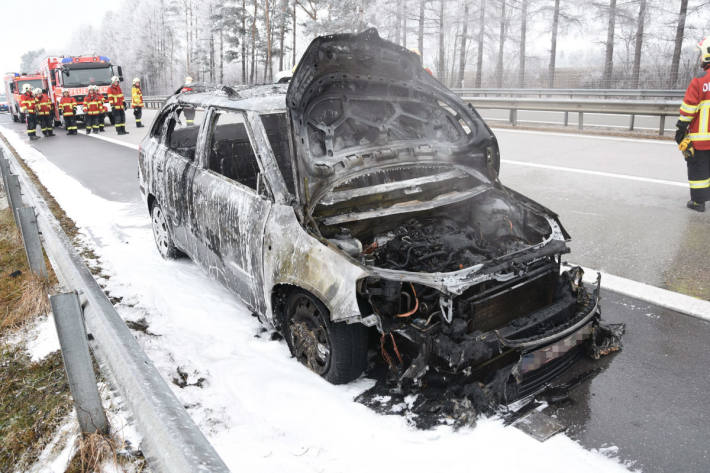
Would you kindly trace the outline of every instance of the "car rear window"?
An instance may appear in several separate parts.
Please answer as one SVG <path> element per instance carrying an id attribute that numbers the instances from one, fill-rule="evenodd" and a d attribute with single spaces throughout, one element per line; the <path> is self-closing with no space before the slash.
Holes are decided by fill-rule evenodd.
<path id="1" fill-rule="evenodd" d="M 166 134 L 166 143 L 169 149 L 186 158 L 192 160 L 194 159 L 200 127 L 205 115 L 204 111 L 200 109 L 184 106 L 186 107 L 177 107 L 169 117 L 168 126 Z"/>

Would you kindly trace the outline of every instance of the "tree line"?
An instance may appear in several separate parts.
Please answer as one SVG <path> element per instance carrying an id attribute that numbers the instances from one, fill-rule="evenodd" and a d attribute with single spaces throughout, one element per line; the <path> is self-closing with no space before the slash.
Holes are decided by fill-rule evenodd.
<path id="1" fill-rule="evenodd" d="M 543 87 L 682 88 L 697 70 L 697 53 L 694 48 L 710 22 L 708 0 L 592 0 L 584 3 L 571 0 L 168 0 L 122 0 L 115 9 L 105 15 L 99 26 L 78 25 L 69 44 L 60 50 L 30 51 L 22 59 L 29 67 L 41 54 L 103 54 L 122 66 L 127 75 L 141 77 L 147 94 L 170 93 L 189 75 L 196 80 L 235 84 L 270 83 L 278 71 L 291 69 L 310 42 L 316 35 L 343 32 L 357 32 L 369 27 L 377 27 L 381 36 L 410 49 L 415 48 L 436 77 L 450 87 Z"/>

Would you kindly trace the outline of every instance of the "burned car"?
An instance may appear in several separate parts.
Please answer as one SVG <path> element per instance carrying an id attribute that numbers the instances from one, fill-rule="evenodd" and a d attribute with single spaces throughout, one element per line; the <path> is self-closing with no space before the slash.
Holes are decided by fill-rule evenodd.
<path id="1" fill-rule="evenodd" d="M 561 273 L 561 256 L 568 252 L 568 236 L 554 212 L 502 185 L 498 178 L 499 151 L 495 136 L 476 111 L 422 69 L 419 56 L 368 32 L 319 37 L 308 47 L 289 84 L 234 88 L 198 85 L 167 100 L 140 149 L 139 167 L 140 187 L 150 213 L 157 247 L 165 258 L 184 253 L 239 296 L 262 321 L 283 332 L 293 356 L 332 383 L 346 383 L 358 377 L 368 365 L 368 348 L 375 348 L 401 380 L 420 381 L 429 372 L 458 375 L 488 383 L 504 378 L 497 392 L 505 400 L 529 394 L 572 363 L 581 351 L 597 355 L 614 347 L 600 319 L 599 287 L 584 287 L 579 267 Z"/>

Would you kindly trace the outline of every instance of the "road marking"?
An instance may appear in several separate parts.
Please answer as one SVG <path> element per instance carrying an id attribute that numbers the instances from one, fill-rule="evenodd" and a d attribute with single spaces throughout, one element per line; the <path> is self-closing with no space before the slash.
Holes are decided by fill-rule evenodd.
<path id="1" fill-rule="evenodd" d="M 575 168 L 519 161 L 502 159 L 502 163 L 553 170 L 606 177 L 658 184 L 687 188 L 688 184 L 684 182 L 671 181 L 623 174 L 618 174 L 606 172 Z"/>
<path id="2" fill-rule="evenodd" d="M 588 268 L 582 267 L 584 274 L 583 279 L 585 283 L 592 284 L 596 283 L 597 272 L 601 273 L 601 282 L 602 288 L 609 290 L 662 307 L 702 319 L 710 321 L 710 302 L 697 298 L 654 286 Z M 565 267 L 576 266 L 568 262 Z"/>
<path id="3" fill-rule="evenodd" d="M 673 140 L 668 140 L 633 138 L 615 137 L 611 137 L 578 133 L 566 133 L 531 130 L 518 130 L 507 128 L 499 128 L 493 127 L 496 133 L 505 132 L 540 135 L 551 136 L 588 138 L 593 139 L 611 141 L 633 142 L 637 143 L 667 145 L 677 146 Z"/>
<path id="4" fill-rule="evenodd" d="M 139 145 L 134 144 L 121 141 L 117 139 L 95 134 L 90 134 L 89 137 L 93 138 L 98 139 L 112 143 L 123 146 L 133 149 L 137 151 L 139 149 Z"/>

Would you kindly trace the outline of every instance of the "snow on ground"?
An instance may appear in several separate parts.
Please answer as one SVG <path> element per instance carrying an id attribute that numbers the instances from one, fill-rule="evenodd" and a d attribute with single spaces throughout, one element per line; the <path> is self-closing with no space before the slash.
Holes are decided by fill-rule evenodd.
<path id="1" fill-rule="evenodd" d="M 481 419 L 476 427 L 456 431 L 446 426 L 427 431 L 415 430 L 400 415 L 382 416 L 352 400 L 374 382 L 364 378 L 345 386 L 332 386 L 293 360 L 284 341 L 271 341 L 268 333 L 261 334 L 260 324 L 233 294 L 212 281 L 190 260 L 163 261 L 154 246 L 147 210 L 143 203 L 121 204 L 100 199 L 81 186 L 9 129 L 1 129 L 80 229 L 85 242 L 100 256 L 104 272 L 111 276 L 105 283 L 112 296 L 124 297 L 117 309 L 126 320 L 147 320 L 147 334 L 135 332 L 146 352 L 168 382 L 178 377 L 177 368 L 188 374 L 187 388 L 170 385 L 232 471 L 347 472 L 378 471 L 469 471 L 488 468 L 508 472 L 568 472 L 572 466 L 577 473 L 628 471 L 614 458 L 609 458 L 602 452 L 590 452 L 563 434 L 541 443 L 493 418 Z M 202 387 L 192 385 L 203 377 Z"/>
<path id="2" fill-rule="evenodd" d="M 60 349 L 59 342 L 55 326 L 53 314 L 51 313 L 46 317 L 40 317 L 33 331 L 32 336 L 28 337 L 27 348 L 33 362 L 39 361 L 51 353 Z"/>

